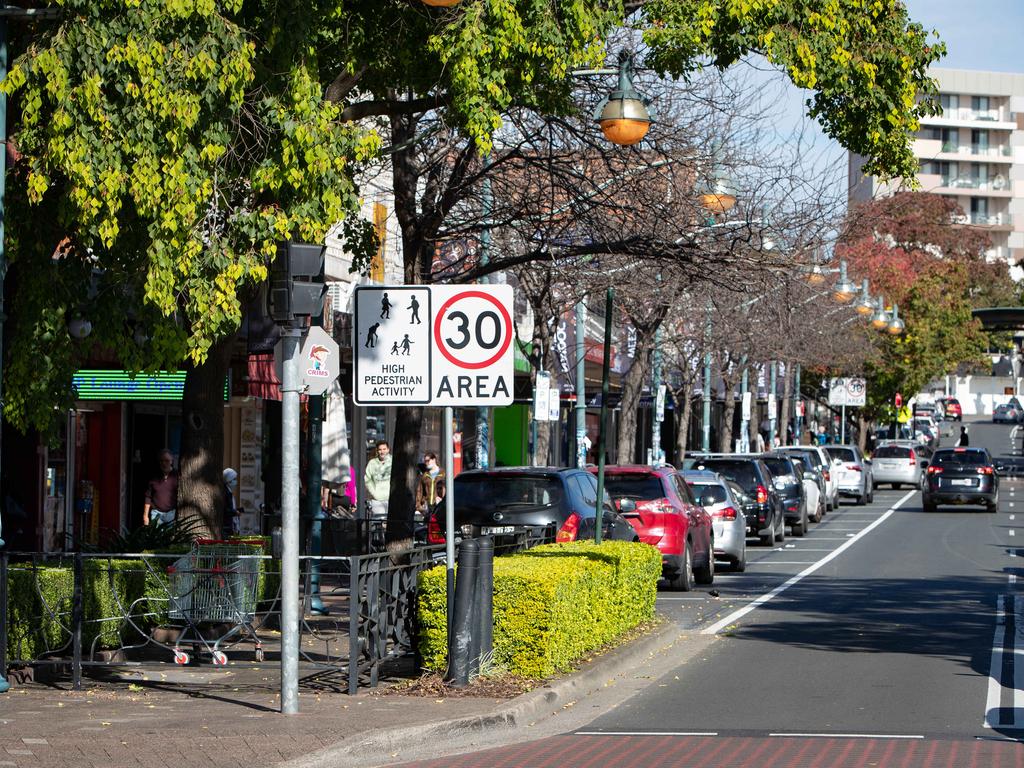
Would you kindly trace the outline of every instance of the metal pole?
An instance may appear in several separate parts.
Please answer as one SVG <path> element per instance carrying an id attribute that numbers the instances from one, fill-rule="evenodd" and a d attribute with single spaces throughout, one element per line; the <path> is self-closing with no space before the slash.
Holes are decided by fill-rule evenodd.
<path id="1" fill-rule="evenodd" d="M 793 399 L 794 421 L 795 425 L 794 434 L 794 439 L 798 445 L 801 441 L 803 417 L 799 408 L 801 397 L 801 365 L 796 363 L 794 378 L 794 390 Z"/>
<path id="2" fill-rule="evenodd" d="M 741 417 L 740 448 L 740 452 L 745 453 L 749 451 L 749 418 L 747 418 L 747 411 L 743 410 L 745 405 L 749 385 L 748 378 L 748 368 L 745 354 L 741 362 L 742 367 L 741 380 Z"/>
<path id="3" fill-rule="evenodd" d="M 575 412 L 576 416 L 576 442 L 577 466 L 581 468 L 586 465 L 586 448 L 585 444 L 586 430 L 585 360 L 586 308 L 582 300 L 576 304 L 575 312 L 576 378 L 575 392 L 576 398 Z"/>
<path id="4" fill-rule="evenodd" d="M 446 447 L 444 451 L 445 461 L 445 503 L 446 587 L 447 625 L 449 642 L 453 636 L 454 629 L 453 625 L 455 600 L 455 526 L 454 501 L 453 421 L 454 415 L 452 406 L 446 406 L 443 411 L 443 437 Z"/>
<path id="5" fill-rule="evenodd" d="M 653 464 L 658 465 L 662 462 L 661 439 L 661 421 L 659 417 L 657 406 L 661 384 L 661 352 L 660 348 L 662 331 L 660 326 L 655 330 L 653 356 L 653 371 L 652 392 L 653 396 L 652 411 L 652 450 Z"/>
<path id="6" fill-rule="evenodd" d="M 605 317 L 605 326 L 603 344 L 602 383 L 602 392 L 600 426 L 598 445 L 598 469 L 595 538 L 595 543 L 600 545 L 602 536 L 602 526 L 605 472 L 605 459 L 607 424 L 607 409 L 609 393 L 610 363 L 610 355 L 614 288 L 608 287 L 606 296 Z"/>
<path id="7" fill-rule="evenodd" d="M 840 444 L 845 444 L 845 407 L 846 409 L 845 402 L 841 407 L 841 423 L 840 428 L 841 432 L 840 437 Z"/>
<path id="8" fill-rule="evenodd" d="M 81 552 L 75 552 L 73 562 L 73 587 L 71 624 L 72 634 L 72 689 L 77 691 L 81 689 L 82 653 L 82 625 L 84 616 L 83 595 L 83 561 Z"/>
<path id="9" fill-rule="evenodd" d="M 702 417 L 702 451 L 706 453 L 711 451 L 710 427 L 711 417 L 711 370 L 712 358 L 710 346 L 712 330 L 712 314 L 710 298 L 708 299 L 706 307 L 705 340 L 705 349 L 703 374 Z"/>
<path id="10" fill-rule="evenodd" d="M 319 559 L 322 552 L 322 525 L 326 517 L 321 504 L 322 475 L 322 420 L 324 408 L 324 397 L 320 395 L 311 395 L 308 400 L 309 426 L 306 450 L 307 464 L 307 474 L 306 478 L 307 498 L 306 513 L 310 520 L 310 559 L 309 563 L 310 575 L 310 612 L 319 615 L 325 615 L 329 613 L 320 596 L 321 565 Z"/>
<path id="11" fill-rule="evenodd" d="M 778 406 L 777 395 L 777 366 L 776 361 L 770 361 L 770 390 L 771 400 L 774 404 L 776 409 L 773 415 L 770 411 L 769 418 L 769 434 L 768 449 L 770 450 L 775 447 L 773 443 L 776 431 L 777 421 L 777 410 Z"/>
<path id="12" fill-rule="evenodd" d="M 7 629 L 8 597 L 7 587 L 9 558 L 6 552 L 0 552 L 0 693 L 5 693 L 10 689 L 10 685 L 6 679 L 7 669 Z M 0 538 L 0 549 L 4 547 L 4 542 Z"/>
<path id="13" fill-rule="evenodd" d="M 489 254 L 491 239 L 490 219 L 492 214 L 493 200 L 491 180 L 489 176 L 485 174 L 482 184 L 482 209 L 484 224 L 481 234 L 480 255 L 480 264 L 486 266 L 489 262 Z M 490 447 L 489 426 L 490 408 L 480 406 L 476 410 L 476 430 L 477 434 L 476 451 L 477 456 L 476 467 L 480 469 L 487 469 L 489 465 L 489 451 Z M 485 173 L 490 164 L 490 154 L 484 158 Z M 479 281 L 484 284 L 489 283 L 489 277 L 485 276 Z"/>
<path id="14" fill-rule="evenodd" d="M 299 590 L 299 402 L 298 355 L 301 329 L 287 328 L 282 331 L 283 372 L 282 393 L 282 504 L 281 508 L 283 535 L 282 569 L 281 683 L 281 713 L 286 714 L 298 714 Z"/>
<path id="15" fill-rule="evenodd" d="M 472 610 L 478 578 L 479 558 L 479 542 L 475 539 L 462 539 L 459 549 L 459 573 L 455 614 L 455 621 L 450 622 L 452 631 L 448 636 L 448 669 L 444 679 L 457 688 L 465 687 L 468 683 L 471 670 L 471 653 L 473 629 Z"/>

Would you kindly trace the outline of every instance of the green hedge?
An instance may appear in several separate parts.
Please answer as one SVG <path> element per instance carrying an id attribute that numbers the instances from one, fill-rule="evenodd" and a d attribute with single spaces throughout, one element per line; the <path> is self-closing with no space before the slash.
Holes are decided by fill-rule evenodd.
<path id="1" fill-rule="evenodd" d="M 63 565 L 32 568 L 30 564 L 10 564 L 8 587 L 8 655 L 10 659 L 33 660 L 47 653 L 70 647 L 71 613 L 73 590 L 73 569 L 69 560 Z M 145 564 L 140 560 L 115 560 L 85 560 L 83 564 L 83 649 L 87 652 L 98 638 L 97 646 L 103 648 L 118 647 L 132 630 L 122 617 L 134 601 L 146 595 L 147 578 Z"/>
<path id="2" fill-rule="evenodd" d="M 642 543 L 606 542 L 599 546 L 587 541 L 543 546 L 512 556 L 494 559 L 494 664 L 520 676 L 542 678 L 566 669 L 583 656 L 653 617 L 657 583 L 663 567 L 659 550 Z M 443 670 L 447 664 L 446 601 L 445 567 L 437 567 L 420 575 L 418 601 L 420 653 L 428 670 Z"/>
<path id="3" fill-rule="evenodd" d="M 97 637 L 96 647 L 107 649 L 140 642 L 143 638 L 139 633 L 168 622 L 168 582 L 166 570 L 175 560 L 168 557 L 146 559 L 87 558 L 83 562 L 83 651 L 88 653 Z M 73 561 L 68 556 L 58 564 L 34 568 L 28 563 L 10 563 L 8 589 L 8 659 L 30 661 L 56 650 L 70 654 L 73 583 Z M 280 584 L 280 560 L 260 560 L 257 599 L 261 607 L 268 608 L 277 597 Z M 153 554 L 185 555 L 190 547 L 181 547 Z M 126 621 L 124 613 L 131 610 L 132 622 Z M 260 554 L 260 547 L 253 546 L 253 554 Z M 269 553 L 269 538 L 265 551 Z"/>

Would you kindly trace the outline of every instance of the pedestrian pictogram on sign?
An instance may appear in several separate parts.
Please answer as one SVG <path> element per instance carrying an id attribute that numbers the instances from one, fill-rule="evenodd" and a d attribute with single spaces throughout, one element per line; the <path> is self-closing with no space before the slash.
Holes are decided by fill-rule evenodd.
<path id="1" fill-rule="evenodd" d="M 356 353 L 354 377 L 354 399 L 357 404 L 426 404 L 438 406 L 511 405 L 513 388 L 513 349 L 512 288 L 507 285 L 479 286 L 412 286 L 358 287 L 355 292 L 353 333 Z"/>

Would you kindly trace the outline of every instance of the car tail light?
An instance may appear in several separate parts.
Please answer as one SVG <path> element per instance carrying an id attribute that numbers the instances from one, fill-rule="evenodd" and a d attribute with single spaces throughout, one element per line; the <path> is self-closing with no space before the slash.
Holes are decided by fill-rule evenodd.
<path id="1" fill-rule="evenodd" d="M 787 511 L 792 512 L 797 512 L 799 509 L 799 505 L 795 504 L 791 505 L 787 505 Z"/>
<path id="2" fill-rule="evenodd" d="M 429 515 L 427 529 L 427 540 L 429 544 L 445 544 L 446 540 L 439 521 L 437 512 Z"/>
<path id="3" fill-rule="evenodd" d="M 581 520 L 580 516 L 574 512 L 568 517 L 563 525 L 558 531 L 556 535 L 556 542 L 561 543 L 576 541 Z"/>
<path id="4" fill-rule="evenodd" d="M 757 503 L 762 504 L 768 502 L 768 493 L 766 488 L 762 485 L 758 485 L 756 488 L 756 499 Z"/>
<path id="5" fill-rule="evenodd" d="M 978 469 L 978 474 L 989 475 L 994 475 L 994 468 L 990 466 L 983 466 Z"/>
<path id="6" fill-rule="evenodd" d="M 943 472 L 943 468 L 936 466 L 929 466 L 927 469 L 927 473 L 930 475 L 934 475 L 939 474 Z"/>
<path id="7" fill-rule="evenodd" d="M 731 506 L 723 509 L 716 510 L 712 513 L 712 517 L 727 520 L 735 520 L 737 517 L 737 510 Z"/>
<path id="8" fill-rule="evenodd" d="M 675 509 L 667 499 L 662 499 L 654 502 L 653 507 L 655 512 L 662 514 L 670 514 L 675 512 Z"/>
<path id="9" fill-rule="evenodd" d="M 916 454 L 912 449 L 910 452 L 909 463 L 912 467 L 916 464 L 917 460 Z"/>
<path id="10" fill-rule="evenodd" d="M 847 464 L 847 469 L 858 472 L 862 472 L 862 468 L 861 465 L 855 464 Z"/>

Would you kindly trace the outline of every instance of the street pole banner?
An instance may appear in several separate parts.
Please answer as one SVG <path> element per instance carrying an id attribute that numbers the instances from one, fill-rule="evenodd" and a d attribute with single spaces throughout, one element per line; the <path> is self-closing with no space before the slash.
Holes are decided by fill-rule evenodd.
<path id="1" fill-rule="evenodd" d="M 512 404 L 514 367 L 513 289 L 509 285 L 375 286 L 356 287 L 354 302 L 354 401 L 360 405 L 503 406 Z"/>
<path id="2" fill-rule="evenodd" d="M 551 392 L 550 383 L 550 374 L 541 370 L 536 375 L 533 410 L 534 409 L 533 417 L 535 421 L 548 421 L 550 410 L 550 396 Z"/>

